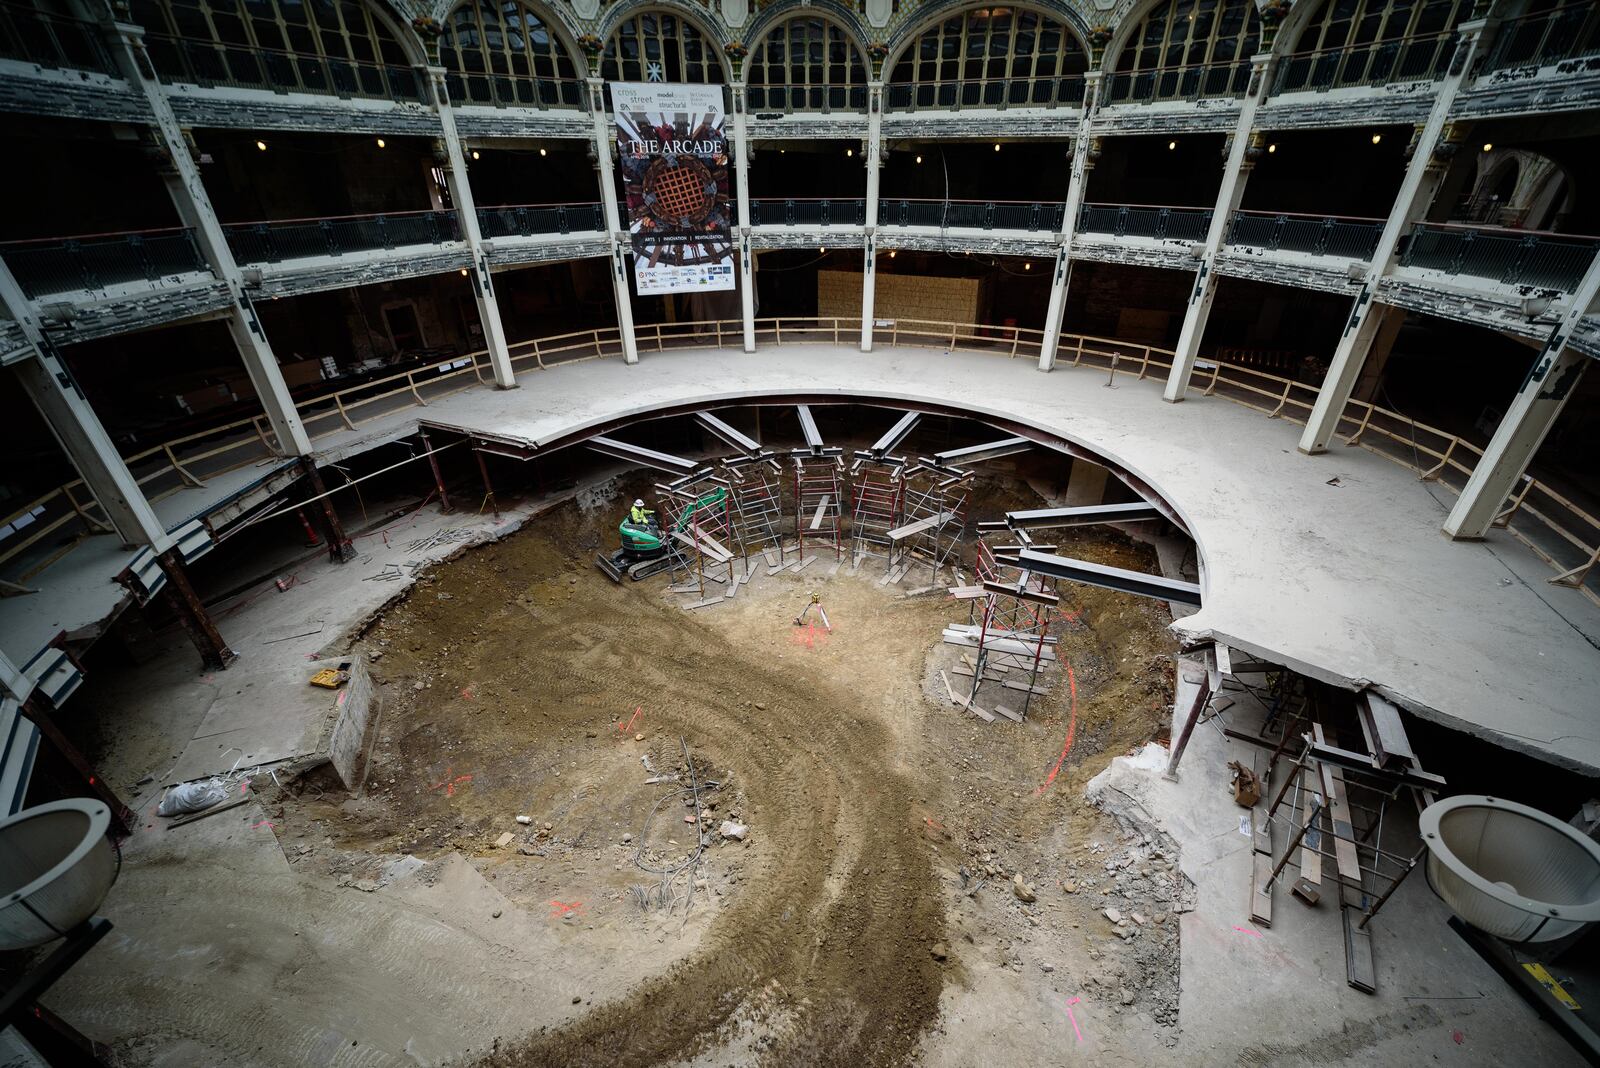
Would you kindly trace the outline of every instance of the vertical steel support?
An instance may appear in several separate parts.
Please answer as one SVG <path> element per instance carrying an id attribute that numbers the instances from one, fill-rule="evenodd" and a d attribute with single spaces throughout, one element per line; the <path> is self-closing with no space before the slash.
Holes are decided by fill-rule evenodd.
<path id="1" fill-rule="evenodd" d="M 355 555 L 352 541 L 346 536 L 342 522 L 332 502 L 318 468 L 310 457 L 301 460 L 301 465 L 317 503 L 317 513 L 322 517 L 324 529 L 327 536 L 330 562 L 342 563 Z"/>
<path id="2" fill-rule="evenodd" d="M 420 431 L 420 435 L 432 474 L 441 505 L 441 513 L 450 514 L 452 510 L 439 464 L 426 431 Z"/>
<path id="3" fill-rule="evenodd" d="M 1090 71 L 1085 76 L 1085 96 L 1078 131 L 1073 143 L 1073 154 L 1069 174 L 1069 185 L 1062 218 L 1061 243 L 1057 253 L 1041 343 L 1038 366 L 1041 371 L 1049 371 L 1054 365 L 1063 323 L 1067 291 L 1071 270 L 1071 245 L 1074 238 L 1085 195 L 1088 174 L 1094 163 L 1095 156 L 1092 123 L 1099 95 L 1101 71 Z"/>
<path id="4" fill-rule="evenodd" d="M 168 579 L 164 592 L 179 621 L 200 654 L 205 667 L 216 670 L 226 669 L 239 656 L 226 643 L 189 581 L 182 561 L 176 549 L 171 549 L 157 557 L 158 564 Z"/>
<path id="5" fill-rule="evenodd" d="M 1174 742 L 1164 777 L 1170 780 L 1176 781 L 1178 768 L 1181 759 L 1194 730 L 1211 698 L 1210 672 L 1206 672 L 1178 735 Z"/>
<path id="6" fill-rule="evenodd" d="M 489 474 L 486 462 L 482 451 L 474 447 L 473 450 L 486 491 L 485 502 L 491 509 L 495 519 L 500 519 L 500 511 Z"/>
<path id="7" fill-rule="evenodd" d="M 587 79 L 593 125 L 595 165 L 603 214 L 608 234 L 611 271 L 618 322 L 619 338 L 625 365 L 637 364 L 639 357 L 631 305 L 631 284 L 630 277 L 631 243 L 618 211 L 613 162 L 615 140 L 610 116 L 605 107 L 604 83 L 598 76 Z"/>
<path id="8" fill-rule="evenodd" d="M 76 745 L 62 733 L 53 716 L 36 696 L 22 703 L 21 710 L 81 778 L 84 786 L 110 808 L 112 825 L 116 835 L 125 836 L 133 833 L 136 817 L 91 765 Z"/>

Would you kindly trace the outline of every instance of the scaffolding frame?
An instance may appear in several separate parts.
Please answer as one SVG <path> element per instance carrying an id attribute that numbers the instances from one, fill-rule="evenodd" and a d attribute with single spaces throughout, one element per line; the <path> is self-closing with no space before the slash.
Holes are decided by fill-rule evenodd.
<path id="1" fill-rule="evenodd" d="M 892 569 L 896 562 L 896 546 L 889 533 L 901 523 L 904 486 L 902 460 L 889 457 L 884 459 L 858 458 L 850 469 L 853 480 L 852 493 L 851 549 L 852 569 L 859 569 L 863 560 L 869 557 L 885 559 L 886 569 Z"/>
<path id="2" fill-rule="evenodd" d="M 842 518 L 846 484 L 839 450 L 825 450 L 821 456 L 797 451 L 793 457 L 794 469 L 794 517 L 797 553 L 803 562 L 808 537 L 814 544 L 831 545 L 836 559 L 843 560 L 843 533 Z"/>
<path id="3" fill-rule="evenodd" d="M 783 511 L 781 469 L 775 460 L 764 459 L 757 464 L 742 460 L 723 460 L 724 473 L 730 487 L 733 511 L 734 536 L 745 562 L 745 572 L 748 579 L 750 553 L 762 552 L 771 566 L 780 566 L 784 561 L 787 551 L 783 538 Z M 777 560 L 771 559 L 775 549 Z"/>
<path id="4" fill-rule="evenodd" d="M 1060 619 L 1059 599 L 1054 578 L 997 561 L 994 547 L 982 538 L 978 539 L 975 572 L 984 595 L 969 602 L 969 622 L 965 628 L 947 627 L 946 640 L 963 635 L 968 640 L 955 643 L 975 647 L 975 653 L 968 657 L 973 681 L 965 705 L 972 709 L 983 683 L 995 683 L 1024 695 L 1020 714 L 996 704 L 996 710 L 1019 722 L 1025 719 L 1034 695 L 1049 692 L 1039 685 L 1041 672 L 1058 658 L 1055 649 L 1061 637 L 1051 632 Z"/>
<path id="5" fill-rule="evenodd" d="M 959 551 L 965 533 L 967 484 L 972 477 L 972 471 L 940 464 L 934 460 L 923 458 L 918 463 L 904 470 L 899 524 L 888 534 L 898 550 L 896 562 L 902 567 L 901 578 L 909 572 L 918 558 L 930 565 L 930 584 L 937 584 L 939 570 L 952 560 Z"/>
<path id="6" fill-rule="evenodd" d="M 713 468 L 705 467 L 668 484 L 657 484 L 656 488 L 664 496 L 672 522 L 663 532 L 674 558 L 671 568 L 675 585 L 681 559 L 687 578 L 693 578 L 703 600 L 707 578 L 734 588 L 739 580 L 734 560 L 744 560 L 744 578 L 748 578 L 748 562 L 739 546 L 732 511 L 733 494 L 728 480 L 717 475 Z M 724 491 L 720 502 L 700 503 L 703 497 L 719 488 Z M 687 551 L 693 552 L 692 562 Z"/>

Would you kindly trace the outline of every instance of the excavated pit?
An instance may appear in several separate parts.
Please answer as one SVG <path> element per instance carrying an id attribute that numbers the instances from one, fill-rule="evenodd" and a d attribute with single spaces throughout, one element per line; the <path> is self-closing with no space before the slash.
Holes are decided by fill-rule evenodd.
<path id="1" fill-rule="evenodd" d="M 584 977 L 582 1004 L 526 1005 L 527 1031 L 504 1036 L 484 1063 L 509 1066 L 690 1063 L 833 1064 L 961 1063 L 978 1025 L 1018 974 L 1061 990 L 1100 987 L 1133 1031 L 1170 1033 L 1177 1022 L 1177 917 L 1185 894 L 1170 851 L 1140 828 L 1120 827 L 1081 798 L 1083 784 L 1113 756 L 1135 750 L 1165 729 L 1172 697 L 1174 648 L 1165 604 L 1103 590 L 1063 586 L 1063 606 L 1077 615 L 1061 646 L 1072 681 L 1058 671 L 1023 723 L 982 723 L 938 695 L 929 681 L 954 652 L 939 642 L 943 625 L 966 619 L 966 607 L 940 595 L 904 596 L 912 581 L 883 587 L 881 562 L 767 576 L 763 564 L 734 599 L 690 613 L 660 578 L 614 586 L 589 563 L 614 537 L 613 507 L 566 505 L 500 542 L 468 551 L 423 576 L 403 599 L 369 622 L 353 647 L 370 660 L 382 700 L 363 791 L 356 798 L 307 791 L 285 804 L 276 829 L 296 867 L 360 885 L 414 855 L 426 879 L 453 851 L 465 855 L 512 904 L 560 928 L 560 951 L 546 966 Z M 1122 567 L 1155 571 L 1154 551 L 1115 532 L 1063 532 L 1062 551 Z M 1019 483 L 985 478 L 972 496 L 972 521 L 1042 501 Z M 1138 936 L 1106 940 L 1104 907 L 1146 893 Z M 834 629 L 795 628 L 793 619 L 816 591 Z M 716 833 L 724 818 L 749 825 L 743 843 Z M 1111 895 L 1113 860 L 1135 880 Z M 1019 874 L 1036 901 L 1013 891 Z"/>

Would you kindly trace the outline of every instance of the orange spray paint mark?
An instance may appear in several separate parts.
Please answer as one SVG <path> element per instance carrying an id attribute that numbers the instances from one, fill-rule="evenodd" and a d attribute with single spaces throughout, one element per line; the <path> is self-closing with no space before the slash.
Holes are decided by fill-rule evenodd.
<path id="1" fill-rule="evenodd" d="M 1069 725 L 1062 751 L 1054 766 L 1050 771 L 1045 781 L 1036 791 L 1036 795 L 1041 794 L 1055 781 L 1074 742 L 1077 709 L 1075 675 L 1070 661 L 1064 661 L 1069 680 L 1070 702 L 1070 712 Z"/>

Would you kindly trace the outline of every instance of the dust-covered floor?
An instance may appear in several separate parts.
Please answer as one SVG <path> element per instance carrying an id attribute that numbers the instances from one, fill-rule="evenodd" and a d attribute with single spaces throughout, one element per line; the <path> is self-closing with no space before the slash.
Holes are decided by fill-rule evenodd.
<path id="1" fill-rule="evenodd" d="M 561 951 L 548 966 L 594 974 L 577 1016 L 530 1010 L 528 1019 L 568 1022 L 500 1043 L 492 1065 L 970 1063 L 998 1039 L 1018 1050 L 1082 1038 L 1074 999 L 1090 992 L 1129 1051 L 1170 1036 L 1177 1019 L 1177 914 L 1187 895 L 1169 847 L 1140 829 L 1116 826 L 1081 799 L 1083 783 L 1113 756 L 1136 749 L 1164 728 L 1171 700 L 1174 650 L 1165 604 L 1106 591 L 1063 587 L 1062 663 L 1022 723 L 984 723 L 941 697 L 934 681 L 960 651 L 939 643 L 943 626 L 967 620 L 967 605 L 936 594 L 906 596 L 925 576 L 881 586 L 882 563 L 767 574 L 764 561 L 732 600 L 687 612 L 662 577 L 615 586 L 591 565 L 595 552 L 612 548 L 615 516 L 567 505 L 518 534 L 435 569 L 360 637 L 383 698 L 365 788 L 359 797 L 312 790 L 285 802 L 274 825 L 297 869 L 368 889 L 405 854 L 429 865 L 459 850 L 514 904 L 559 929 Z M 1067 536 L 1061 551 L 1117 566 L 1155 571 L 1154 552 L 1113 533 Z M 1012 484 L 991 484 L 969 518 L 996 518 L 1004 507 L 1038 506 L 1038 496 Z M 813 592 L 821 598 L 833 630 L 792 623 Z M 721 834 L 725 820 L 748 827 L 744 840 Z"/>

